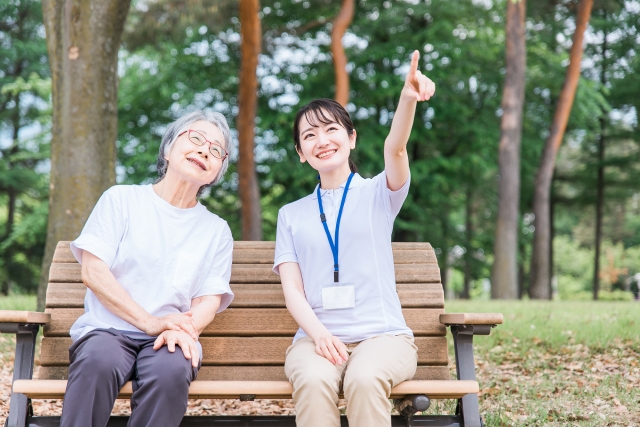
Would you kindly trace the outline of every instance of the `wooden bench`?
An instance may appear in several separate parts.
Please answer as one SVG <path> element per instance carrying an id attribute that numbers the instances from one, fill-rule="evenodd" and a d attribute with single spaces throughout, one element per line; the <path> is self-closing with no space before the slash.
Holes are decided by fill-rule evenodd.
<path id="1" fill-rule="evenodd" d="M 398 292 L 408 326 L 413 330 L 418 348 L 418 369 L 414 379 L 396 386 L 391 392 L 397 407 L 406 416 L 393 416 L 393 425 L 466 426 L 481 426 L 477 397 L 479 390 L 475 377 L 472 343 L 473 335 L 488 335 L 492 326 L 502 323 L 502 314 L 444 314 L 444 297 L 436 257 L 429 243 L 394 243 L 393 248 Z M 298 327 L 287 311 L 279 278 L 271 271 L 275 242 L 235 242 L 231 282 L 235 298 L 230 307 L 218 315 L 202 334 L 203 362 L 197 378 L 190 387 L 189 397 L 252 400 L 256 398 L 291 399 L 292 388 L 283 371 L 286 350 Z M 46 302 L 46 313 L 0 311 L 0 332 L 17 333 L 15 369 L 8 426 L 59 426 L 59 417 L 33 416 L 30 399 L 62 399 L 65 391 L 69 360 L 68 349 L 71 344 L 69 330 L 74 321 L 84 312 L 83 301 L 86 289 L 81 280 L 81 271 L 66 242 L 59 242 L 50 271 Z M 233 426 L 264 425 L 295 426 L 294 416 L 251 417 L 219 416 L 187 416 L 181 426 Z M 427 409 L 431 399 L 458 399 L 456 414 L 451 415 L 413 415 L 414 411 Z M 456 354 L 457 379 L 450 378 L 446 331 L 446 325 L 451 326 Z M 32 379 L 36 335 L 41 324 L 45 326 L 41 349 L 39 378 Z M 127 418 L 113 416 L 108 426 L 125 426 Z M 130 398 L 132 390 L 130 381 L 121 389 L 120 398 Z"/>

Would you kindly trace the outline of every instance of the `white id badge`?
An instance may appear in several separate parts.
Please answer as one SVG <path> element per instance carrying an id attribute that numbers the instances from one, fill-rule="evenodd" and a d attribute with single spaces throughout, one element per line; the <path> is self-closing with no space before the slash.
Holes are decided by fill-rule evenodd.
<path id="1" fill-rule="evenodd" d="M 336 309 L 355 308 L 355 285 L 344 284 L 343 285 L 333 286 L 329 286 L 322 288 L 322 295 L 323 309 L 328 310 Z"/>

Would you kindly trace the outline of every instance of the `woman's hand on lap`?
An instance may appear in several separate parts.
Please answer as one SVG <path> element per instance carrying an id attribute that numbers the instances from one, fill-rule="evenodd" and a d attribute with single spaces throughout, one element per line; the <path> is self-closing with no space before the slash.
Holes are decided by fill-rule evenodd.
<path id="1" fill-rule="evenodd" d="M 433 81 L 421 73 L 418 69 L 420 55 L 417 50 L 413 52 L 411 59 L 410 70 L 406 77 L 401 96 L 407 96 L 418 101 L 427 101 L 435 94 L 435 85 Z"/>
<path id="2" fill-rule="evenodd" d="M 197 367 L 199 362 L 199 351 L 195 340 L 188 334 L 182 330 L 177 331 L 173 330 L 166 330 L 159 335 L 154 343 L 153 349 L 158 350 L 165 345 L 167 346 L 169 352 L 173 353 L 177 344 L 180 347 L 186 359 L 191 360 L 193 367 Z"/>
<path id="3" fill-rule="evenodd" d="M 315 346 L 315 350 L 317 354 L 324 357 L 335 365 L 341 365 L 347 361 L 349 356 L 345 345 L 336 337 L 330 334 L 327 334 L 314 339 Z"/>

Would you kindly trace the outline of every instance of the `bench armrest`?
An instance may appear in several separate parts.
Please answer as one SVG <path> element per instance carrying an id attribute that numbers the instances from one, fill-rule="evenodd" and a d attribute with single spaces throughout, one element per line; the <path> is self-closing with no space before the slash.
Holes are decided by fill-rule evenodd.
<path id="1" fill-rule="evenodd" d="M 49 313 L 37 312 L 26 311 L 4 310 L 0 310 L 0 323 L 9 323 L 32 324 L 37 324 L 42 325 L 51 322 L 51 316 Z"/>
<path id="2" fill-rule="evenodd" d="M 439 319 L 440 323 L 448 326 L 453 325 L 490 325 L 494 326 L 503 323 L 503 317 L 502 313 L 448 313 L 446 314 L 440 314 Z"/>
<path id="3" fill-rule="evenodd" d="M 16 335 L 16 346 L 14 362 L 13 382 L 23 379 L 31 379 L 33 375 L 34 362 L 35 358 L 36 338 L 41 326 L 51 321 L 51 315 L 47 313 L 23 311 L 5 310 L 0 310 L 0 333 L 12 333 Z M 27 396 L 20 393 L 12 393 L 10 400 L 10 408 L 6 424 L 10 426 L 19 425 L 24 425 L 24 421 L 28 414 L 28 407 L 29 405 Z"/>

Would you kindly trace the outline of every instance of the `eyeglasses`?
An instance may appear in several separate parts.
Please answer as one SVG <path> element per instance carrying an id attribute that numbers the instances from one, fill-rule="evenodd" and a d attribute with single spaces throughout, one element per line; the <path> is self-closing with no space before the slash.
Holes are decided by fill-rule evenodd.
<path id="1" fill-rule="evenodd" d="M 194 144 L 198 146 L 202 146 L 207 142 L 210 144 L 209 149 L 210 152 L 214 158 L 220 159 L 224 160 L 228 155 L 228 152 L 217 142 L 208 141 L 200 132 L 193 130 L 187 130 L 178 135 L 179 137 L 186 133 L 188 134 L 188 139 Z"/>

